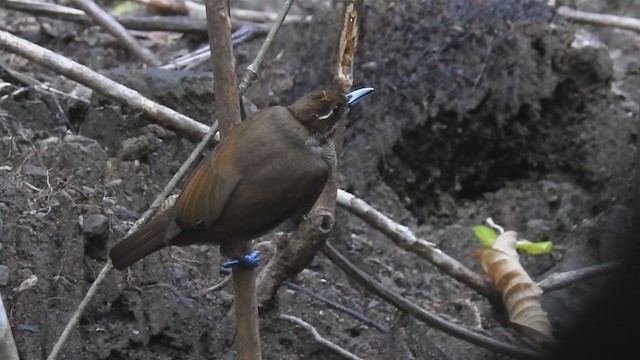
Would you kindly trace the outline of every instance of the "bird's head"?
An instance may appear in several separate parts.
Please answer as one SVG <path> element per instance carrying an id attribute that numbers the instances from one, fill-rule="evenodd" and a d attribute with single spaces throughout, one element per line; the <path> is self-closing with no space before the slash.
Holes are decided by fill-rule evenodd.
<path id="1" fill-rule="evenodd" d="M 333 91 L 325 90 L 313 92 L 300 99 L 288 107 L 296 118 L 314 134 L 326 134 L 331 132 L 337 123 L 347 111 L 351 107 L 359 102 L 365 96 L 373 91 L 373 88 L 363 88 L 344 95 Z"/>

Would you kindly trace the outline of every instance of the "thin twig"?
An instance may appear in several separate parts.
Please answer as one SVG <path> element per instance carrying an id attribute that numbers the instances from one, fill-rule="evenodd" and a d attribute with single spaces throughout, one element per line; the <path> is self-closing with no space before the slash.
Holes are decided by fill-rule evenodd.
<path id="1" fill-rule="evenodd" d="M 53 347 L 51 352 L 47 358 L 47 360 L 55 360 L 62 349 L 68 340 L 71 332 L 75 327 L 79 321 L 80 318 L 95 295 L 99 286 L 102 282 L 107 274 L 112 268 L 111 260 L 109 259 L 94 281 L 75 311 L 73 315 L 65 327 L 65 328 Z"/>
<path id="2" fill-rule="evenodd" d="M 161 63 L 159 59 L 148 49 L 140 45 L 136 39 L 131 35 L 127 31 L 122 25 L 115 20 L 92 0 L 72 0 L 75 4 L 113 36 L 126 48 L 146 64 L 152 66 L 159 66 Z"/>
<path id="3" fill-rule="evenodd" d="M 469 269 L 461 263 L 448 255 L 441 250 L 434 244 L 417 237 L 408 227 L 398 224 L 362 200 L 343 190 L 338 190 L 337 195 L 337 201 L 339 205 L 365 221 L 374 228 L 378 230 L 390 238 L 395 244 L 404 249 L 413 252 L 431 263 L 445 273 L 486 297 L 490 299 L 495 299 L 496 293 L 493 286 L 488 280 Z"/>
<path id="4" fill-rule="evenodd" d="M 239 20 L 255 22 L 262 23 L 267 23 L 277 21 L 278 17 L 280 13 L 271 12 L 267 11 L 259 11 L 244 9 L 233 8 L 231 11 L 231 16 Z M 291 15 L 285 20 L 285 24 L 294 23 L 306 22 L 310 22 L 312 18 L 311 16 L 307 16 Z"/>
<path id="5" fill-rule="evenodd" d="M 354 360 L 361 360 L 363 359 L 355 355 L 334 343 L 322 337 L 314 327 L 308 323 L 297 317 L 285 314 L 281 314 L 278 318 L 292 322 L 302 327 L 311 333 L 314 339 L 315 340 L 335 353 L 347 359 Z"/>
<path id="6" fill-rule="evenodd" d="M 199 139 L 208 131 L 209 127 L 169 108 L 159 104 L 143 96 L 136 91 L 128 88 L 102 75 L 95 72 L 87 67 L 65 57 L 4 31 L 0 30 L 0 48 L 16 54 L 50 69 L 57 73 L 86 86 L 130 107 L 131 109 L 141 111 L 156 121 L 161 125 L 184 132 L 195 138 Z"/>
<path id="7" fill-rule="evenodd" d="M 261 67 L 264 58 L 279 29 L 282 25 L 291 7 L 293 0 L 285 0 L 280 10 L 276 19 L 253 62 L 248 66 L 239 87 L 241 94 L 250 86 L 250 84 L 258 78 L 257 74 Z"/>
<path id="8" fill-rule="evenodd" d="M 14 339 L 12 333 L 11 326 L 8 319 L 1 295 L 0 296 L 0 359 L 7 360 L 19 360 L 19 357 Z"/>
<path id="9" fill-rule="evenodd" d="M 287 282 L 286 286 L 290 289 L 304 294 L 322 302 L 332 309 L 340 311 L 370 326 L 371 326 L 384 333 L 388 333 L 390 328 L 373 320 L 354 310 L 348 308 L 336 302 L 332 301 L 309 290 L 301 286 L 291 282 Z"/>
<path id="10" fill-rule="evenodd" d="M 148 220 L 158 207 L 162 205 L 165 199 L 173 190 L 179 181 L 186 173 L 215 133 L 217 128 L 217 119 L 187 159 L 166 186 L 161 194 L 157 196 L 149 208 L 135 223 L 131 229 L 127 232 L 127 236 L 135 232 L 144 223 Z M 92 299 L 107 273 L 112 269 L 111 259 L 109 260 L 93 283 L 60 336 L 47 359 L 48 360 L 55 360 L 58 354 L 62 349 L 68 339 L 70 333 L 76 326 L 81 316 Z"/>
<path id="11" fill-rule="evenodd" d="M 214 285 L 204 290 L 203 293 L 212 292 L 214 292 L 226 286 L 231 278 L 231 277 L 226 276 L 228 277 L 226 277 Z"/>
<path id="12" fill-rule="evenodd" d="M 610 274 L 616 270 L 620 269 L 621 264 L 616 262 L 612 262 L 583 268 L 565 272 L 551 274 L 546 278 L 537 283 L 543 291 L 548 292 L 572 285 L 586 280 Z"/>
<path id="13" fill-rule="evenodd" d="M 419 307 L 403 297 L 388 289 L 358 268 L 343 256 L 334 248 L 328 243 L 321 249 L 327 257 L 351 278 L 357 281 L 360 285 L 399 309 L 410 314 L 426 324 L 455 337 L 484 348 L 503 354 L 520 358 L 535 359 L 542 358 L 543 354 L 502 342 L 478 333 L 469 329 L 464 326 L 453 323 L 446 320 L 440 316 L 426 309 Z"/>
<path id="14" fill-rule="evenodd" d="M 640 32 L 640 19 L 606 14 L 602 14 L 575 10 L 565 6 L 560 6 L 556 11 L 556 13 L 570 20 L 578 23 L 612 27 Z"/>

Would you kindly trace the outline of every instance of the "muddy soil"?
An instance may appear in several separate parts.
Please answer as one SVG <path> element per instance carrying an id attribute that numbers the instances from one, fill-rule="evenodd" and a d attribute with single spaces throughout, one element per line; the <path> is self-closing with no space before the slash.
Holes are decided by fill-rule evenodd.
<path id="1" fill-rule="evenodd" d="M 557 17 L 539 1 L 395 1 L 367 0 L 355 71 L 356 86 L 374 86 L 376 93 L 348 117 L 339 184 L 480 273 L 472 252 L 480 246 L 469 229 L 489 217 L 531 241 L 552 240 L 557 248 L 551 255 L 521 257 L 525 267 L 536 281 L 550 274 L 617 259 L 623 253 L 631 219 L 639 113 L 638 35 L 627 32 L 579 27 Z M 196 143 L 186 135 L 155 125 L 143 115 L 94 93 L 87 102 L 37 89 L 1 68 L 0 109 L 0 289 L 22 359 L 44 359 L 105 262 L 108 249 L 127 232 L 188 156 Z M 110 273 L 72 334 L 62 359 L 235 359 L 231 289 L 205 291 L 226 276 L 219 273 L 221 259 L 215 247 L 197 246 L 163 250 L 134 265 L 130 271 Z M 323 336 L 365 359 L 494 359 L 500 356 L 446 335 L 400 312 L 354 283 L 321 254 L 293 282 L 390 327 L 385 333 L 284 286 L 278 293 L 277 307 L 260 318 L 264 359 L 340 359 L 304 330 L 276 317 L 279 313 L 295 315 L 312 324 Z M 205 123 L 215 115 L 208 64 L 180 72 L 144 69 L 112 39 L 94 27 L 12 13 L 0 23 L 3 28 L 74 59 L 158 101 Z M 429 307 L 500 339 L 516 342 L 520 335 L 479 295 L 440 272 L 420 258 L 396 247 L 390 240 L 340 208 L 332 241 L 349 259 L 386 286 L 422 306 Z M 263 74 L 246 95 L 259 107 L 290 103 L 303 93 L 329 85 L 340 11 L 319 1 L 296 8 L 297 13 L 313 13 L 312 23 L 284 26 L 266 60 Z M 561 338 L 607 280 L 597 279 L 543 295 L 543 305 Z M 77 86 L 48 71 L 2 51 L 0 60 L 12 69 L 71 93 Z M 165 61 L 206 41 L 204 36 L 188 35 L 167 42 L 144 40 Z M 255 40 L 236 47 L 239 72 L 249 63 L 262 42 Z"/>

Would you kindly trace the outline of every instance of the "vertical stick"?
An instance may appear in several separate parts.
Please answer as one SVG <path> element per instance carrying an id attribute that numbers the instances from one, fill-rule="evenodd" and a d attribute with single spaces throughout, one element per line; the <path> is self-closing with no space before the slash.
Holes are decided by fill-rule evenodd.
<path id="1" fill-rule="evenodd" d="M 235 60 L 231 40 L 231 25 L 228 0 L 206 0 L 206 8 L 211 54 L 214 78 L 214 90 L 216 102 L 217 115 L 220 125 L 221 142 L 226 137 L 230 129 L 241 121 L 240 100 L 239 91 L 236 85 Z M 239 266 L 233 268 L 234 304 L 236 323 L 238 352 L 240 360 L 262 360 L 259 328 L 259 321 L 255 287 L 255 275 L 253 269 L 247 269 Z M 241 249 L 244 255 L 250 252 L 250 242 Z"/>
<path id="2" fill-rule="evenodd" d="M 12 333 L 10 325 L 8 320 L 1 296 L 0 297 L 0 359 L 7 360 L 19 360 L 18 354 Z"/>

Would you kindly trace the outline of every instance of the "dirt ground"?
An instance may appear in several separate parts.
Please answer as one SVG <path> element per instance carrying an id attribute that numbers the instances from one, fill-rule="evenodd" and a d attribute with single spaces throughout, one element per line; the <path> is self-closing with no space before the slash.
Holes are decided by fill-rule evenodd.
<path id="1" fill-rule="evenodd" d="M 633 223 L 632 201 L 639 125 L 640 63 L 638 59 L 640 37 L 632 32 L 579 26 L 568 22 L 538 1 L 368 1 L 356 59 L 355 86 L 373 86 L 377 91 L 349 115 L 339 184 L 479 273 L 483 271 L 472 257 L 479 245 L 470 228 L 489 217 L 531 241 L 552 240 L 557 248 L 551 255 L 521 257 L 525 267 L 536 281 L 551 274 L 617 259 L 627 249 L 624 242 Z M 121 238 L 179 168 L 196 144 L 185 135 L 153 124 L 147 117 L 94 93 L 88 102 L 38 89 L 0 67 L 0 183 L 0 289 L 22 359 L 44 359 L 106 260 L 108 249 Z M 213 292 L 204 292 L 224 277 L 218 270 L 222 259 L 214 247 L 198 246 L 163 250 L 134 265 L 130 271 L 110 273 L 69 340 L 62 359 L 236 359 L 233 342 L 232 293 L 229 287 Z M 323 336 L 365 359 L 493 359 L 502 357 L 441 333 L 400 312 L 348 278 L 320 253 L 310 267 L 291 281 L 390 327 L 386 334 L 299 292 L 281 287 L 276 308 L 260 318 L 264 359 L 340 359 L 304 330 L 276 317 L 279 313 L 295 315 L 312 324 Z M 109 36 L 94 27 L 1 10 L 0 27 L 78 61 L 174 109 L 206 123 L 213 119 L 211 76 L 206 63 L 190 70 L 168 71 L 144 69 Z M 331 242 L 349 259 L 388 288 L 425 307 L 429 307 L 502 340 L 516 342 L 519 336 L 484 299 L 415 255 L 397 248 L 390 240 L 340 208 Z M 284 26 L 267 57 L 262 75 L 246 95 L 259 107 L 289 103 L 305 92 L 329 86 L 340 11 L 323 2 L 302 2 L 294 7 L 295 13 L 314 14 L 312 23 Z M 543 295 L 543 305 L 559 338 L 567 334 L 606 280 L 596 279 Z M 205 42 L 207 37 L 192 34 L 174 38 L 159 35 L 142 40 L 165 62 Z M 0 64 L 67 92 L 77 88 L 71 81 L 2 51 Z M 607 1 L 577 1 L 579 7 L 639 17 L 640 7 L 628 1 L 605 7 Z M 235 47 L 240 74 L 261 46 L 260 38 Z"/>

